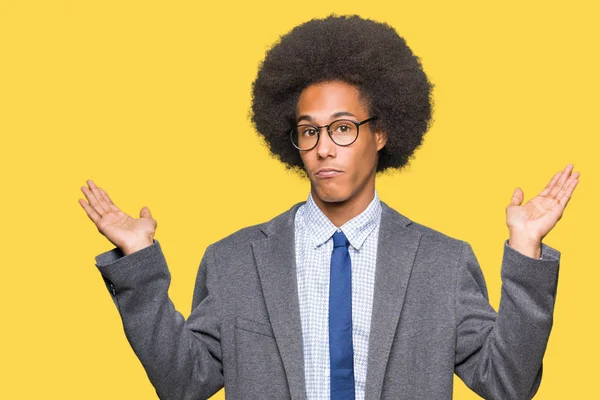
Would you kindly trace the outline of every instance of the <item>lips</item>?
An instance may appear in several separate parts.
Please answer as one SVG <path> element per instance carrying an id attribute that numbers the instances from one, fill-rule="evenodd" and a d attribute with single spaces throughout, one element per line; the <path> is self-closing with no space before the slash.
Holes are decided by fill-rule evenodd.
<path id="1" fill-rule="evenodd" d="M 334 177 L 341 174 L 343 172 L 339 170 L 334 168 L 322 168 L 318 170 L 317 170 L 315 174 L 315 177 L 322 178 L 329 178 Z"/>

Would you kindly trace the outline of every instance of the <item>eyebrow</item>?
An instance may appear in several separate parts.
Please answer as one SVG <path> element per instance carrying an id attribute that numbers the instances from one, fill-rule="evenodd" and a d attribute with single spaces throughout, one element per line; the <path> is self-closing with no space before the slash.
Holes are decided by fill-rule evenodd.
<path id="1" fill-rule="evenodd" d="M 331 119 L 332 117 L 333 119 L 345 116 L 348 116 L 356 118 L 357 117 L 353 114 L 349 112 L 345 111 L 340 111 L 342 112 L 337 112 L 331 115 Z M 314 119 L 309 115 L 300 115 L 297 120 L 298 123 L 302 120 L 306 120 L 312 123 L 314 123 Z"/>

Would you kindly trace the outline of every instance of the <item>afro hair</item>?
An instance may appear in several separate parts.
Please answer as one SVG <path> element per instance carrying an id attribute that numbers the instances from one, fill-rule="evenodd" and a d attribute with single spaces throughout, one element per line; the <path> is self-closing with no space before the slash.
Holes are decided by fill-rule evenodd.
<path id="1" fill-rule="evenodd" d="M 433 87 L 424 72 L 419 59 L 391 26 L 356 16 L 341 16 L 331 15 L 323 19 L 314 19 L 299 25 L 283 36 L 267 52 L 252 86 L 252 100 L 251 119 L 256 129 L 264 138 L 272 154 L 289 167 L 303 174 L 304 170 L 299 152 L 291 143 L 289 133 L 296 123 L 296 105 L 302 90 L 311 84 L 329 81 L 341 81 L 357 86 L 372 115 L 376 115 L 378 119 L 373 127 L 388 134 L 385 147 L 379 151 L 377 172 L 404 167 L 422 142 L 424 136 L 430 125 L 432 110 L 431 92 Z"/>

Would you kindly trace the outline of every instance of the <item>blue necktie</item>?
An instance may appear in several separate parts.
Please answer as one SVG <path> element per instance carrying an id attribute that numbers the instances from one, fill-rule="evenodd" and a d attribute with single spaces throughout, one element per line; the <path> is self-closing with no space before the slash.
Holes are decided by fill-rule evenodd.
<path id="1" fill-rule="evenodd" d="M 352 330 L 352 304 L 351 297 L 352 293 L 351 278 L 351 261 L 348 249 L 349 243 L 343 232 L 339 231 L 333 234 L 334 247 L 331 259 L 329 303 L 329 339 L 330 361 L 330 400 L 355 400 Z"/>

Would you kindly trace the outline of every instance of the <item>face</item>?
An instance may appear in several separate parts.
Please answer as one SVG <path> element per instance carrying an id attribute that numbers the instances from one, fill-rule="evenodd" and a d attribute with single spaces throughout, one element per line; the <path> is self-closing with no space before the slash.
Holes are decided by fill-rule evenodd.
<path id="1" fill-rule="evenodd" d="M 314 199 L 319 203 L 365 202 L 365 208 L 373 197 L 378 152 L 385 144 L 385 135 L 380 132 L 372 132 L 371 121 L 359 126 L 359 134 L 357 140 L 349 146 L 338 146 L 330 138 L 325 128 L 322 128 L 317 146 L 309 151 L 299 151 L 311 184 L 311 191 Z M 297 123 L 318 126 L 327 125 L 336 119 L 347 119 L 359 122 L 371 117 L 357 87 L 343 82 L 334 81 L 310 85 L 304 89 L 299 98 L 296 111 Z"/>

